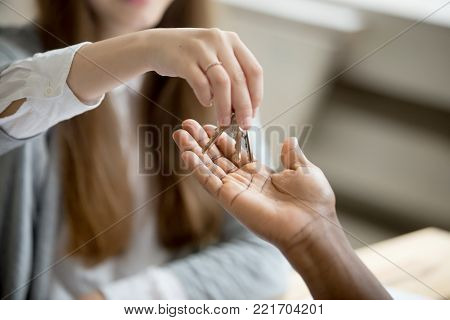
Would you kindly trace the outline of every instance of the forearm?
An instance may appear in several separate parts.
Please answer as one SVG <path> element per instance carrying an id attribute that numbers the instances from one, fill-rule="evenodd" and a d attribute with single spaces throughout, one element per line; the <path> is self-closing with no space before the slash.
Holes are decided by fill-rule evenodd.
<path id="1" fill-rule="evenodd" d="M 305 239 L 285 252 L 288 259 L 296 270 L 301 274 L 309 289 L 312 295 L 316 299 L 391 299 L 391 297 L 375 277 L 367 268 L 355 253 L 348 242 L 339 224 L 336 219 L 337 226 L 327 221 L 322 221 L 322 226 L 319 230 L 315 230 L 313 235 Z"/>
<path id="2" fill-rule="evenodd" d="M 75 55 L 67 80 L 67 83 L 73 92 L 81 101 L 88 102 L 96 99 L 126 81 L 150 70 L 148 59 L 149 53 L 147 47 L 148 37 L 152 30 L 144 31 L 113 38 L 106 40 L 86 45 L 79 49 Z"/>

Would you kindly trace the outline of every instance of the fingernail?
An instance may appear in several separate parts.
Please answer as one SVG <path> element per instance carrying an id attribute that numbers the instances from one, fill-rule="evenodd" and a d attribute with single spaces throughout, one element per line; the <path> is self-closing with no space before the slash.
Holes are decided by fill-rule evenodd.
<path id="1" fill-rule="evenodd" d="M 299 147 L 299 143 L 297 138 L 295 137 L 291 137 L 289 138 L 290 144 L 291 144 L 296 147 Z"/>
<path id="2" fill-rule="evenodd" d="M 257 105 L 256 107 L 252 109 L 252 113 L 253 119 L 255 117 L 260 107 L 260 105 Z"/>
<path id="3" fill-rule="evenodd" d="M 219 121 L 219 126 L 226 126 L 230 125 L 231 119 L 231 117 L 230 116 L 226 116 L 222 118 Z"/>
<path id="4" fill-rule="evenodd" d="M 243 126 L 245 129 L 249 129 L 251 127 L 252 123 L 252 118 L 248 116 L 244 118 L 243 122 Z"/>

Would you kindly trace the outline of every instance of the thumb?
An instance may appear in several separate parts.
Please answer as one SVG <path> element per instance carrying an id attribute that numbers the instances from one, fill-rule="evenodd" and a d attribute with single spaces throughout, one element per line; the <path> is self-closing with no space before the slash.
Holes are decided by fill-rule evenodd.
<path id="1" fill-rule="evenodd" d="M 281 161 L 283 165 L 286 169 L 296 170 L 297 168 L 306 166 L 309 162 L 302 151 L 299 145 L 297 138 L 291 137 L 285 140 L 282 147 L 281 154 Z"/>

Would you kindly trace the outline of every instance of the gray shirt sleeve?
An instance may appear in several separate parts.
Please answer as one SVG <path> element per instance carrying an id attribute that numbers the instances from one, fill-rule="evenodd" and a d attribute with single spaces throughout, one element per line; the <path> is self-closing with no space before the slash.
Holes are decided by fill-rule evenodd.
<path id="1" fill-rule="evenodd" d="M 41 134 L 31 137 L 23 139 L 14 138 L 7 133 L 0 126 L 0 156 L 5 154 L 13 149 L 19 147 L 28 141 L 29 141 L 41 135 Z"/>
<path id="2" fill-rule="evenodd" d="M 35 33 L 32 28 L 0 28 L 0 72 L 8 68 L 10 64 L 19 59 L 25 58 L 33 52 L 40 50 L 40 43 Z M 33 139 L 40 135 L 38 135 L 24 139 L 15 138 L 8 134 L 5 130 L 0 127 L 0 156 L 16 148 L 21 146 L 28 141 Z"/>
<path id="3" fill-rule="evenodd" d="M 24 56 L 23 50 L 22 50 L 10 40 L 12 33 L 11 29 L 0 28 L 0 73 L 4 70 L 15 60 L 20 58 Z M 11 136 L 7 133 L 0 127 L 0 156 L 15 148 L 25 143 L 28 139 L 16 139 Z"/>

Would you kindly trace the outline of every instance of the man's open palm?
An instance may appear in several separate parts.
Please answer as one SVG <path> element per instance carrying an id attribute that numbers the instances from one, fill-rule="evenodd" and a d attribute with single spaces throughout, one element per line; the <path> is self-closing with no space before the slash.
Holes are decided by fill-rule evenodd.
<path id="1" fill-rule="evenodd" d="M 334 210 L 334 195 L 328 182 L 320 169 L 315 166 L 305 158 L 299 147 L 296 139 L 289 139 L 284 143 L 281 154 L 282 163 L 286 169 L 276 174 L 269 168 L 258 162 L 249 163 L 247 155 L 243 152 L 241 163 L 236 164 L 231 161 L 235 143 L 233 139 L 224 133 L 206 154 L 202 154 L 202 148 L 213 134 L 216 127 L 207 125 L 203 128 L 194 120 L 183 121 L 183 128 L 174 133 L 174 138 L 182 153 L 182 158 L 197 179 L 208 192 L 228 211 L 255 233 L 278 246 L 284 248 L 301 239 L 303 230 L 311 223 L 320 220 L 322 216 L 328 217 Z"/>

